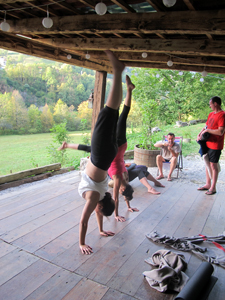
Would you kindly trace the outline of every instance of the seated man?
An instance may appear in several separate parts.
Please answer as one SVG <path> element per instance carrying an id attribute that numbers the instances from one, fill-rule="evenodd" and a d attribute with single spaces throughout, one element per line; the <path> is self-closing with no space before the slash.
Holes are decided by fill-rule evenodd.
<path id="1" fill-rule="evenodd" d="M 163 162 L 170 162 L 170 170 L 167 179 L 169 181 L 173 180 L 171 179 L 172 173 L 175 168 L 177 164 L 177 159 L 181 150 L 179 143 L 175 143 L 175 137 L 174 133 L 168 133 L 167 138 L 168 142 L 162 141 L 157 142 L 157 143 L 153 146 L 162 148 L 162 155 L 157 155 L 156 160 L 157 165 L 159 170 L 159 176 L 155 179 L 160 179 L 164 178 L 163 171 Z"/>

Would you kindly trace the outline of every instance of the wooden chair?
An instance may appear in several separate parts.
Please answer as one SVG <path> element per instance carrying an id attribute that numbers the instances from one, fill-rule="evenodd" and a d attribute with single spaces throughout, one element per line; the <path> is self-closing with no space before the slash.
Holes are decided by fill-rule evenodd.
<path id="1" fill-rule="evenodd" d="M 176 170 L 177 172 L 177 177 L 175 178 L 178 178 L 179 172 L 182 171 L 183 167 L 183 161 L 182 150 L 183 136 L 176 136 L 175 138 L 175 142 L 180 145 L 181 151 L 179 154 L 179 155 L 177 159 L 177 164 L 174 171 Z M 167 140 L 167 136 L 165 135 L 163 135 L 162 141 L 165 142 L 169 141 Z M 166 163 L 168 165 L 170 165 L 170 162 L 163 162 L 164 167 Z M 162 155 L 162 150 L 161 148 L 160 155 Z M 159 169 L 157 172 L 157 176 L 159 173 Z"/>

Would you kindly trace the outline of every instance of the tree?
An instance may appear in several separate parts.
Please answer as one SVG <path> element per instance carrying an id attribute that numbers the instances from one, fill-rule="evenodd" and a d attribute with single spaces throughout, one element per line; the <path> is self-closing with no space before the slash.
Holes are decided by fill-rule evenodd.
<path id="1" fill-rule="evenodd" d="M 88 101 L 83 101 L 78 107 L 78 117 L 82 120 L 82 130 L 91 129 L 92 117 L 92 109 L 88 108 Z"/>
<path id="2" fill-rule="evenodd" d="M 54 121 L 58 124 L 62 123 L 66 121 L 66 116 L 69 110 L 67 105 L 60 99 L 59 99 L 56 104 L 54 108 L 54 112 L 53 117 L 54 117 Z"/>
<path id="3" fill-rule="evenodd" d="M 41 116 L 41 113 L 37 107 L 33 104 L 29 107 L 28 111 L 29 127 L 29 132 L 32 133 L 42 132 L 42 128 L 40 116 Z"/>
<path id="4" fill-rule="evenodd" d="M 47 104 L 46 104 L 43 109 L 41 116 L 41 122 L 43 130 L 43 132 L 49 132 L 50 128 L 52 128 L 53 124 L 54 124 L 53 117 L 52 113 L 51 113 L 50 109 Z"/>

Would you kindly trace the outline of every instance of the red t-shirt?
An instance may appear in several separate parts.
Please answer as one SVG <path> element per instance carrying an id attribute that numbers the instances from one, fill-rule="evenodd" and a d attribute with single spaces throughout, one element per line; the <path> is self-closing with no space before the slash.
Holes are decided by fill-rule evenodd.
<path id="1" fill-rule="evenodd" d="M 127 172 L 124 161 L 124 154 L 127 148 L 127 142 L 118 147 L 118 151 L 116 156 L 111 164 L 110 168 L 108 169 L 108 173 L 111 178 L 112 178 L 113 175 L 120 175 L 121 179 L 123 179 L 122 173 Z"/>
<path id="2" fill-rule="evenodd" d="M 207 125 L 207 129 L 210 129 L 214 130 L 219 128 L 220 127 L 225 127 L 225 113 L 223 110 L 217 113 L 211 112 L 208 117 L 206 124 Z M 207 147 L 211 149 L 218 150 L 222 150 L 224 145 L 224 133 L 222 136 L 211 134 L 209 139 L 206 143 Z"/>

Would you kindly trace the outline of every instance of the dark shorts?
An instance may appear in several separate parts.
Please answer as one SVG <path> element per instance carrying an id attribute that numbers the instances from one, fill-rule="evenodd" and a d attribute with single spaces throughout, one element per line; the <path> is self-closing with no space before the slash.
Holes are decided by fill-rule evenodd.
<path id="1" fill-rule="evenodd" d="M 116 155 L 118 150 L 116 137 L 116 133 L 118 117 L 118 110 L 116 110 L 106 106 L 100 112 L 93 132 L 91 144 L 91 162 L 97 167 L 103 170 L 107 171 Z"/>
<path id="2" fill-rule="evenodd" d="M 149 174 L 148 170 L 147 172 L 147 167 L 143 165 L 136 165 L 135 167 L 131 169 L 127 168 L 129 178 L 129 182 L 133 180 L 137 177 L 139 178 L 139 180 L 143 178 L 148 176 Z"/>
<path id="3" fill-rule="evenodd" d="M 221 153 L 221 150 L 217 150 L 211 149 L 208 148 L 208 157 L 210 162 L 214 163 L 218 163 Z"/>

